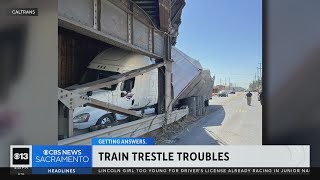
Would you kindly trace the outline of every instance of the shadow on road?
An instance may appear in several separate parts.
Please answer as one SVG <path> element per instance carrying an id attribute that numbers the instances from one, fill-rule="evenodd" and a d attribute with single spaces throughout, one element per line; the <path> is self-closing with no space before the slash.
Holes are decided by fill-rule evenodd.
<path id="1" fill-rule="evenodd" d="M 222 105 L 211 105 L 207 106 L 205 115 L 196 117 L 194 121 L 184 127 L 180 133 L 176 133 L 179 134 L 173 138 L 174 144 L 179 145 L 219 145 L 218 141 L 217 141 L 207 134 L 205 127 L 212 126 L 220 126 L 222 123 L 225 117 L 226 116 L 225 111 Z"/>
<path id="2" fill-rule="evenodd" d="M 221 105 L 209 105 L 207 108 L 207 112 L 208 112 L 206 116 L 200 120 L 206 122 L 206 126 L 220 126 L 225 118 L 226 114 L 224 107 Z"/>

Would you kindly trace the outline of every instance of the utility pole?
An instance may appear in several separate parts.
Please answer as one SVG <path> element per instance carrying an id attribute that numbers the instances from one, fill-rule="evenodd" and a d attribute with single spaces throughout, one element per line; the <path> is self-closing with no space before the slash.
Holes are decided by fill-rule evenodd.
<path id="1" fill-rule="evenodd" d="M 229 79 L 229 90 L 231 90 L 230 87 L 230 76 Z"/>
<path id="2" fill-rule="evenodd" d="M 260 79 L 261 83 L 260 86 L 261 84 L 260 88 L 262 88 L 262 63 L 258 63 L 259 65 L 259 69 L 260 73 L 259 71 L 260 75 Z"/>
<path id="3" fill-rule="evenodd" d="M 258 63 L 259 65 L 260 75 L 260 79 L 262 79 L 262 63 Z"/>
<path id="4" fill-rule="evenodd" d="M 254 85 L 253 83 L 253 88 L 256 89 L 256 85 L 257 79 L 256 81 L 257 77 L 257 74 L 255 72 L 254 83 L 253 81 Z"/>
<path id="5" fill-rule="evenodd" d="M 258 90 L 260 86 L 259 83 L 260 85 L 259 80 L 260 80 L 259 75 L 259 67 L 257 67 L 257 88 Z"/>

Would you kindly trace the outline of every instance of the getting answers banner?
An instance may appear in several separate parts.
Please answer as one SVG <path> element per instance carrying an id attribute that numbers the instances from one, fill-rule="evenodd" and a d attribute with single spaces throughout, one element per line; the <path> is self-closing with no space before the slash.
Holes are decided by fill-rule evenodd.
<path id="1" fill-rule="evenodd" d="M 277 145 L 259 146 L 246 146 L 242 145 L 232 146 L 200 145 L 153 145 L 153 139 L 149 138 L 93 138 L 92 145 L 84 146 L 56 146 L 12 145 L 10 151 L 10 158 L 11 174 L 231 174 L 309 174 L 310 162 L 310 146 L 281 146 Z"/>

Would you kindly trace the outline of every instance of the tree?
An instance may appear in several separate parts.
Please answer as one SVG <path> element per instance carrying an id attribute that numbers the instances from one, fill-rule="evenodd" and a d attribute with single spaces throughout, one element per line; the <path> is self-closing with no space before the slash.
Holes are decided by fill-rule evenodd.
<path id="1" fill-rule="evenodd" d="M 262 89 L 262 82 L 259 78 L 259 80 L 255 80 L 251 83 L 249 85 L 249 90 L 251 91 L 255 91 L 261 89 Z"/>

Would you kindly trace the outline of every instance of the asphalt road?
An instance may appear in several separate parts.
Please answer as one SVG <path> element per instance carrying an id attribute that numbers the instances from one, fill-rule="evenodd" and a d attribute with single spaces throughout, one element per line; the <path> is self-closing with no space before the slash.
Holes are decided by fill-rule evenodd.
<path id="1" fill-rule="evenodd" d="M 244 91 L 241 93 L 232 94 L 227 97 L 214 97 L 210 101 L 210 108 L 213 108 L 213 112 L 192 124 L 191 124 L 175 137 L 174 138 L 175 144 L 180 145 L 217 145 L 221 144 L 226 145 L 262 145 L 262 106 L 258 100 L 257 93 L 253 93 L 252 102 L 251 106 L 248 106 L 246 100 Z"/>

